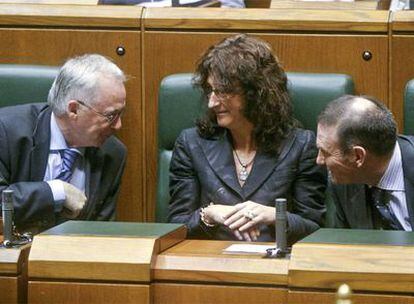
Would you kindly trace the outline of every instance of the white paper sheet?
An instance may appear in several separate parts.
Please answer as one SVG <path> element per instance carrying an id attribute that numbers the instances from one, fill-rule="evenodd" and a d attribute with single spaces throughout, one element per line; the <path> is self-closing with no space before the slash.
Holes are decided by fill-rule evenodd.
<path id="1" fill-rule="evenodd" d="M 223 253 L 237 253 L 256 254 L 266 254 L 266 249 L 273 248 L 274 246 L 265 245 L 245 244 L 233 244 L 228 247 L 224 249 L 223 248 Z"/>

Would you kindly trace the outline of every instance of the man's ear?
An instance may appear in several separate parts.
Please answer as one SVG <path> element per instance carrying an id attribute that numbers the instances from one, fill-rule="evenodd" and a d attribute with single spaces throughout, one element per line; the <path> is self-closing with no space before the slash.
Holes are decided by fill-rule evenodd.
<path id="1" fill-rule="evenodd" d="M 358 168 L 362 167 L 366 160 L 367 152 L 365 148 L 361 146 L 355 146 L 352 148 L 355 158 L 355 163 L 357 167 Z"/>
<path id="2" fill-rule="evenodd" d="M 69 117 L 70 118 L 75 118 L 77 117 L 77 113 L 79 108 L 79 103 L 75 100 L 70 100 L 67 104 L 67 114 Z"/>

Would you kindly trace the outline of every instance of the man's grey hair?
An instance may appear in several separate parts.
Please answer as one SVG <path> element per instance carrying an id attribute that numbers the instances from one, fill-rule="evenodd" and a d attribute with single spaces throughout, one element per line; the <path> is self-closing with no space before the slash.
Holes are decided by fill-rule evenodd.
<path id="1" fill-rule="evenodd" d="M 60 70 L 48 94 L 48 103 L 52 110 L 57 115 L 65 114 L 68 101 L 73 100 L 80 100 L 90 105 L 96 102 L 98 96 L 100 83 L 102 77 L 107 77 L 123 83 L 126 81 L 126 77 L 122 70 L 108 58 L 98 54 L 87 54 L 75 57 L 67 60 Z"/>

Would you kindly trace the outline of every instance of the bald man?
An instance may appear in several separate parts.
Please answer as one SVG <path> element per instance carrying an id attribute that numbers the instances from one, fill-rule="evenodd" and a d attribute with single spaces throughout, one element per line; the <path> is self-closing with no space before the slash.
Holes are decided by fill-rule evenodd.
<path id="1" fill-rule="evenodd" d="M 380 102 L 372 98 L 346 95 L 331 102 L 318 117 L 317 140 L 318 153 L 317 164 L 327 166 L 330 180 L 330 188 L 336 209 L 334 226 L 338 228 L 374 229 L 400 230 L 411 231 L 414 226 L 414 137 L 397 135 L 397 128 L 391 112 Z"/>

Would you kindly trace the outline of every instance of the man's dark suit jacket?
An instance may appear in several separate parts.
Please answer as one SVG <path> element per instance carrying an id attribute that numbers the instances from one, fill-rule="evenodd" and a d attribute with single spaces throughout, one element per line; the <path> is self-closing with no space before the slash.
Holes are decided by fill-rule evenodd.
<path id="1" fill-rule="evenodd" d="M 326 173 L 324 169 L 316 165 L 315 160 L 317 153 L 314 132 L 297 129 L 293 131 L 283 143 L 278 155 L 269 155 L 257 152 L 252 169 L 245 184 L 242 188 L 237 179 L 231 143 L 226 132 L 209 139 L 200 137 L 196 129 L 192 128 L 183 131 L 176 142 L 172 158 L 170 170 L 170 191 L 171 197 L 169 215 L 169 222 L 185 223 L 189 231 L 189 237 L 196 238 L 227 239 L 235 239 L 231 231 L 222 226 L 209 228 L 200 221 L 200 208 L 206 206 L 211 202 L 219 204 L 233 205 L 250 200 L 268 206 L 274 206 L 275 199 L 283 197 L 288 199 L 288 241 L 292 243 L 318 229 L 322 223 L 325 211 L 324 200 L 324 193 L 326 185 Z M 274 225 L 268 226 L 262 225 L 259 241 L 275 241 L 275 230 Z"/>
<path id="2" fill-rule="evenodd" d="M 46 104 L 27 104 L 18 106 L 4 108 L 0 109 L 0 192 L 7 188 L 14 191 L 14 200 L 15 224 L 20 230 L 24 230 L 41 231 L 56 224 L 57 219 L 54 210 L 54 202 L 52 192 L 48 184 L 43 179 L 48 161 L 50 142 L 50 128 L 51 110 Z M 115 216 L 116 201 L 119 190 L 120 183 L 126 159 L 126 148 L 119 140 L 112 136 L 99 148 L 85 148 L 86 167 L 91 169 L 86 171 L 86 184 L 85 190 L 87 198 L 87 204 L 77 219 L 84 220 L 113 220 Z"/>
<path id="3" fill-rule="evenodd" d="M 370 229 L 379 229 L 382 225 L 379 217 L 367 199 L 367 186 L 363 184 L 337 185 L 331 184 L 330 188 L 334 205 L 336 210 L 334 218 L 334 227 L 339 228 Z M 414 141 L 414 137 L 410 136 L 399 136 L 398 141 L 401 150 L 406 200 L 411 225 L 414 229 Z"/>

